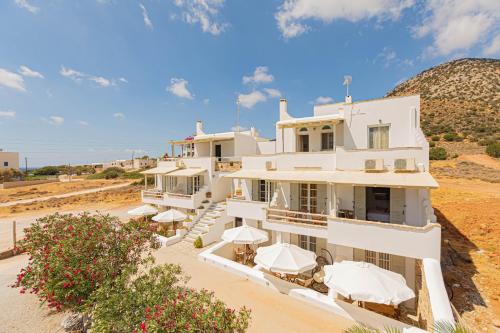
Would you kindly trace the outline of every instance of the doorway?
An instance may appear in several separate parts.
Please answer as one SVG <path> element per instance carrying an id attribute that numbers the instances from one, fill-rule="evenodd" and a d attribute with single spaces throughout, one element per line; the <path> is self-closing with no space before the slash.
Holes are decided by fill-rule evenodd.
<path id="1" fill-rule="evenodd" d="M 222 156 L 222 151 L 221 144 L 216 144 L 215 147 L 215 157 L 216 157 L 218 161 L 220 161 Z"/>

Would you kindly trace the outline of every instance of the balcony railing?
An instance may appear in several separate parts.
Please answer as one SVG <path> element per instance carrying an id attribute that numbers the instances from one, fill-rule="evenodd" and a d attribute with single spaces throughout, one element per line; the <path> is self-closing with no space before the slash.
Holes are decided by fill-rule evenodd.
<path id="1" fill-rule="evenodd" d="M 240 161 L 216 161 L 215 166 L 215 171 L 226 172 L 234 172 L 240 170 L 242 166 L 242 162 Z"/>
<path id="2" fill-rule="evenodd" d="M 157 190 L 143 190 L 142 193 L 142 197 L 148 199 L 163 199 L 163 194 L 161 191 Z"/>
<path id="3" fill-rule="evenodd" d="M 328 215 L 287 210 L 268 208 L 267 211 L 267 220 L 271 222 L 293 223 L 313 225 L 316 226 L 327 227 Z"/>

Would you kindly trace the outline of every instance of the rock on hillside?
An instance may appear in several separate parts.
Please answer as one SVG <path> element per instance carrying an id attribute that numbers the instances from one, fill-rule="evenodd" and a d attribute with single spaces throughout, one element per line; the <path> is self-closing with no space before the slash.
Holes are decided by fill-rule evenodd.
<path id="1" fill-rule="evenodd" d="M 500 59 L 473 59 L 467 58 L 452 61 L 428 69 L 395 87 L 385 96 L 401 96 L 415 94 L 421 94 L 421 123 L 424 133 L 428 136 L 453 132 L 461 134 L 459 138 L 463 137 L 468 138 L 472 141 L 483 140 L 498 140 L 500 125 Z"/>

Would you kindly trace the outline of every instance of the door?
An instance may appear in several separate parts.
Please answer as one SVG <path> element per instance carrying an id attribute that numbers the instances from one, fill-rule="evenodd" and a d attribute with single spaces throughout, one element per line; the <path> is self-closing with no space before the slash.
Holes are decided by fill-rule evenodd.
<path id="1" fill-rule="evenodd" d="M 366 188 L 364 187 L 360 187 L 356 186 L 355 188 L 354 186 L 354 211 L 355 219 L 362 220 L 366 220 Z"/>
<path id="2" fill-rule="evenodd" d="M 317 184 L 300 184 L 299 197 L 299 211 L 304 212 L 313 213 L 317 213 Z"/>
<path id="3" fill-rule="evenodd" d="M 390 223 L 399 224 L 405 224 L 405 189 L 391 188 L 390 191 Z"/>
<path id="4" fill-rule="evenodd" d="M 299 135 L 299 151 L 302 152 L 308 152 L 309 150 L 309 135 Z"/>
<path id="5" fill-rule="evenodd" d="M 221 146 L 220 144 L 216 144 L 215 147 L 215 157 L 219 160 L 221 159 L 222 155 L 222 151 Z"/>

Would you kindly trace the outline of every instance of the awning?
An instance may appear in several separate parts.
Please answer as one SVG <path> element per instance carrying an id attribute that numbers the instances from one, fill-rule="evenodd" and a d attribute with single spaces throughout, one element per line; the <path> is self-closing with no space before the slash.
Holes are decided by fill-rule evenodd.
<path id="1" fill-rule="evenodd" d="M 168 167 L 161 166 L 157 167 L 143 171 L 140 173 L 148 175 L 149 174 L 166 174 L 178 169 L 179 168 L 173 167 Z"/>
<path id="2" fill-rule="evenodd" d="M 207 171 L 206 169 L 200 168 L 186 168 L 184 169 L 180 169 L 173 172 L 169 173 L 169 176 L 175 176 L 190 177 L 198 175 Z"/>
<path id="3" fill-rule="evenodd" d="M 331 115 L 318 116 L 298 118 L 288 119 L 289 120 L 278 121 L 277 124 L 279 128 L 289 128 L 305 126 L 311 126 L 315 125 L 315 126 L 337 123 L 343 120 L 343 116 L 340 114 L 329 114 Z"/>
<path id="4" fill-rule="evenodd" d="M 360 185 L 378 187 L 397 187 L 430 188 L 437 188 L 438 184 L 431 175 L 427 172 L 403 173 L 387 172 L 376 173 L 360 171 L 330 171 L 308 170 L 278 171 L 273 171 L 249 169 L 243 169 L 224 176 L 224 177 L 239 179 L 263 179 L 273 181 L 296 182 L 305 182 L 324 183 L 341 184 Z"/>

